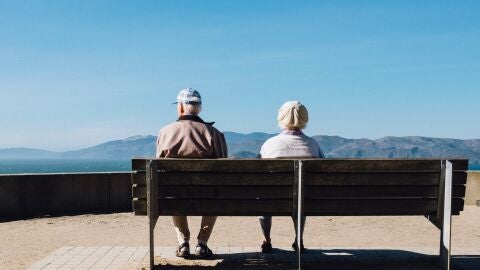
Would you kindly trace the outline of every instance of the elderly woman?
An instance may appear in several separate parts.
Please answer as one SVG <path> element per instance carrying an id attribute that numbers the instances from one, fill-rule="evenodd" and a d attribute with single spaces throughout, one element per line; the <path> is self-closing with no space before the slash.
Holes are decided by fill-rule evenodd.
<path id="1" fill-rule="evenodd" d="M 269 139 L 262 145 L 260 152 L 260 158 L 282 158 L 289 157 L 324 158 L 324 154 L 315 140 L 303 134 L 302 129 L 305 128 L 308 121 L 308 111 L 304 105 L 297 101 L 288 101 L 279 108 L 277 119 L 282 132 L 276 136 Z M 265 238 L 261 247 L 263 253 L 272 253 L 272 248 L 270 234 L 272 220 L 272 216 L 263 216 L 258 218 Z M 305 221 L 305 217 L 301 224 L 301 252 L 304 252 L 303 239 L 303 232 Z M 296 240 L 291 247 L 297 252 L 297 245 Z M 297 226 L 295 226 L 295 231 L 297 235 Z"/>

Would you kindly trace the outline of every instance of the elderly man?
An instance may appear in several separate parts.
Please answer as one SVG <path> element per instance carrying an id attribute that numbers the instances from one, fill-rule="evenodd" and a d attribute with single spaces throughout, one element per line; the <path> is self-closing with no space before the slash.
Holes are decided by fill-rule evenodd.
<path id="1" fill-rule="evenodd" d="M 227 157 L 227 148 L 223 133 L 222 133 L 212 126 L 214 122 L 205 122 L 198 116 L 202 108 L 202 101 L 199 92 L 191 88 L 187 88 L 180 91 L 177 97 L 177 111 L 179 117 L 177 121 L 162 128 L 159 132 L 156 147 L 156 158 L 222 158 Z M 197 238 L 198 242 L 195 251 L 195 255 L 202 258 L 212 257 L 213 253 L 207 246 L 207 242 L 210 236 L 217 217 L 215 216 L 203 216 L 202 218 L 200 231 Z M 190 255 L 190 250 L 189 245 L 190 235 L 187 218 L 186 216 L 174 216 L 173 221 L 179 245 L 175 255 L 179 257 L 185 257 Z"/>

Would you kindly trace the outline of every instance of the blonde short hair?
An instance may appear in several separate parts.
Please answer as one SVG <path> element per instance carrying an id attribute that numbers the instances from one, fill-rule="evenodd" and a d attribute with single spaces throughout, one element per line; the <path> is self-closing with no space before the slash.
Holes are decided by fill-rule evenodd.
<path id="1" fill-rule="evenodd" d="M 298 101 L 287 101 L 281 106 L 279 110 L 277 119 L 279 123 L 279 126 L 283 129 L 304 129 L 308 121 L 308 112 L 305 106 Z"/>

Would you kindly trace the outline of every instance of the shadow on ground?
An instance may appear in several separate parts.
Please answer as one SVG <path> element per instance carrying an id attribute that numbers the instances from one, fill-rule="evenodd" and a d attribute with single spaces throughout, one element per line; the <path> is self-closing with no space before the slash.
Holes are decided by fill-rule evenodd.
<path id="1" fill-rule="evenodd" d="M 440 269 L 437 264 L 438 260 L 438 256 L 431 255 L 399 250 L 384 250 L 332 249 L 328 250 L 310 249 L 302 256 L 302 269 L 313 269 L 332 270 L 336 269 L 349 270 L 374 270 L 378 269 L 399 270 L 435 270 Z M 173 261 L 163 260 L 157 265 L 155 269 L 172 269 L 176 270 L 199 269 L 279 269 L 297 269 L 297 257 L 295 253 L 284 250 L 274 249 L 272 255 L 252 252 L 248 253 L 218 254 L 211 260 L 178 260 Z M 452 270 L 480 270 L 480 255 L 456 255 L 452 257 Z"/>

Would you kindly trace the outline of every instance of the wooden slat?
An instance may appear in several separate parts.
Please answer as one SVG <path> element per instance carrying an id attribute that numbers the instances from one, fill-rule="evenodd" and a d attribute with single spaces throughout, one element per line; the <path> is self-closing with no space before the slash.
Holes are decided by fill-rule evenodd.
<path id="1" fill-rule="evenodd" d="M 159 172 L 159 185 L 164 185 L 239 185 L 289 185 L 293 184 L 293 172 L 289 173 L 286 172 L 282 173 L 271 173 L 267 172 L 263 173 L 250 173 L 246 172 L 242 173 L 218 173 L 200 172 L 196 173 L 192 172 Z M 136 172 L 132 174 L 132 184 L 145 185 L 146 183 L 144 172 Z"/>
<path id="2" fill-rule="evenodd" d="M 305 192 L 305 198 L 309 199 L 338 198 L 438 198 L 438 186 L 307 186 Z M 465 196 L 465 186 L 461 185 L 453 186 L 453 197 L 462 198 Z"/>
<path id="3" fill-rule="evenodd" d="M 361 215 L 366 216 L 389 215 L 431 215 L 435 213 L 437 200 L 433 199 L 427 199 L 393 200 L 383 199 L 385 200 L 305 200 L 305 215 L 310 216 L 324 216 L 328 215 L 337 216 L 350 216 Z M 159 200 L 159 215 L 201 215 L 246 216 L 268 215 L 291 216 L 292 203 L 291 200 L 271 200 L 267 201 L 253 200 L 225 200 L 220 204 L 215 200 Z M 146 200 L 134 200 L 133 203 L 135 215 L 146 215 Z M 456 215 L 463 210 L 463 199 L 454 199 L 452 202 L 452 213 Z"/>
<path id="4" fill-rule="evenodd" d="M 467 182 L 467 175 L 468 175 L 466 171 L 454 171 L 452 177 L 452 185 L 465 185 Z"/>
<path id="5" fill-rule="evenodd" d="M 165 171 L 196 172 L 208 171 L 209 172 L 262 172 L 260 173 L 269 172 L 293 172 L 293 160 L 271 159 L 158 159 L 157 161 L 159 170 Z"/>
<path id="6" fill-rule="evenodd" d="M 132 171 L 146 171 L 146 161 L 153 158 L 136 158 L 132 159 Z"/>
<path id="7" fill-rule="evenodd" d="M 270 186 L 161 186 L 159 189 L 159 198 L 195 199 L 255 199 L 259 198 L 268 199 L 285 199 L 292 198 L 292 186 L 278 186 L 274 187 Z M 133 197 L 141 198 L 145 198 L 146 190 L 146 186 L 133 186 L 132 191 Z"/>
<path id="8" fill-rule="evenodd" d="M 313 159 L 304 161 L 306 172 L 363 172 L 367 171 L 370 172 L 388 172 L 411 171 L 440 171 L 440 160 L 430 160 L 420 159 L 416 160 L 412 159 L 325 159 L 321 160 L 317 159 Z"/>
<path id="9" fill-rule="evenodd" d="M 137 198 L 146 199 L 147 193 L 147 188 L 145 185 L 141 185 L 133 184 L 132 187 L 132 198 Z"/>
<path id="10" fill-rule="evenodd" d="M 132 201 L 133 211 L 135 215 L 141 215 L 143 216 L 147 215 L 147 203 L 146 199 L 142 199 L 134 198 Z"/>
<path id="11" fill-rule="evenodd" d="M 439 185 L 440 173 L 426 172 L 419 172 L 415 173 L 409 172 L 393 172 L 389 173 L 383 172 L 360 172 L 342 173 L 336 172 L 308 173 L 305 173 L 305 185 L 325 185 L 329 186 L 336 185 L 340 186 L 357 185 L 367 186 L 372 185 L 397 185 L 395 186 L 404 185 Z M 453 184 L 458 185 L 465 184 L 467 176 L 466 172 L 455 172 L 453 175 Z"/>
<path id="12" fill-rule="evenodd" d="M 132 184 L 146 185 L 146 175 L 145 171 L 139 171 L 135 172 L 132 172 L 131 178 L 132 182 Z"/>
<path id="13" fill-rule="evenodd" d="M 184 173 L 178 172 L 172 173 L 159 173 L 159 186 L 170 185 L 270 185 L 274 186 L 279 185 L 293 185 L 293 173 L 239 173 L 210 173 L 206 172 L 198 173 L 186 172 Z"/>
<path id="14" fill-rule="evenodd" d="M 329 199 L 327 200 L 305 200 L 305 215 L 309 216 L 326 215 L 340 216 L 363 215 L 367 216 L 386 215 L 430 215 L 435 213 L 437 208 L 437 199 L 374 199 L 370 200 L 366 199 Z M 458 212 L 463 210 L 463 199 L 452 199 L 452 212 Z"/>
<path id="15" fill-rule="evenodd" d="M 367 171 L 372 172 L 379 172 L 422 171 L 440 171 L 440 159 L 319 159 L 309 159 L 304 161 L 306 172 L 363 172 Z M 454 166 L 454 170 L 466 170 L 468 167 L 468 160 L 462 159 L 453 159 L 452 162 Z"/>
<path id="16" fill-rule="evenodd" d="M 240 172 L 244 171 L 257 172 L 271 171 L 272 172 L 284 172 L 293 171 L 293 161 L 284 159 L 156 159 L 160 169 L 166 171 L 191 171 L 230 172 Z M 132 170 L 137 171 L 145 171 L 145 163 L 147 159 L 132 159 Z"/>
<path id="17" fill-rule="evenodd" d="M 453 171 L 464 171 L 468 170 L 468 166 L 469 164 L 468 159 L 448 159 L 451 163 L 452 161 Z"/>

